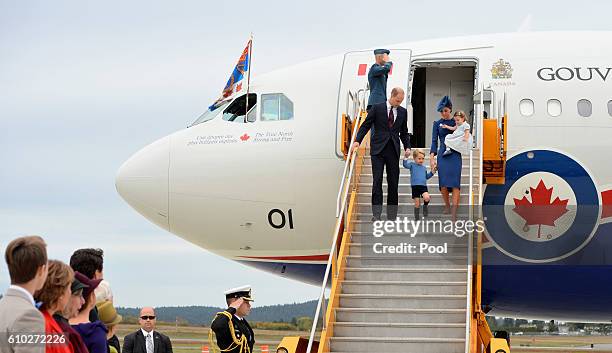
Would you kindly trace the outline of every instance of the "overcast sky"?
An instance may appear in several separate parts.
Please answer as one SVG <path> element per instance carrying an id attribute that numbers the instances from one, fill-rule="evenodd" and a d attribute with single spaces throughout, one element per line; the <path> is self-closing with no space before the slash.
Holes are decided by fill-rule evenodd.
<path id="1" fill-rule="evenodd" d="M 50 257 L 67 261 L 74 248 L 97 247 L 105 249 L 105 277 L 111 282 L 117 306 L 164 305 L 223 305 L 223 290 L 247 282 L 255 286 L 256 305 L 296 302 L 317 298 L 318 288 L 263 273 L 208 253 L 152 225 L 125 204 L 115 191 L 114 176 L 121 163 L 143 146 L 189 124 L 218 96 L 252 31 L 254 35 L 253 75 L 317 57 L 390 43 L 441 37 L 522 30 L 612 30 L 610 1 L 585 1 L 566 5 L 558 1 L 433 1 L 229 1 L 14 1 L 0 0 L 0 249 L 3 255 L 7 241 L 21 234 L 40 234 L 48 241 Z M 0 291 L 9 285 L 4 260 L 0 266 Z"/>

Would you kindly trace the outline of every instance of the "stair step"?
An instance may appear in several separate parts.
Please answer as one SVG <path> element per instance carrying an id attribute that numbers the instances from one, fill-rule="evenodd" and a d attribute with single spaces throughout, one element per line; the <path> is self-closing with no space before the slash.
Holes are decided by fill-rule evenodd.
<path id="1" fill-rule="evenodd" d="M 448 233 L 444 231 L 446 225 L 446 230 L 451 230 L 448 226 L 452 220 L 450 216 L 442 220 L 434 219 L 430 221 L 436 221 L 436 223 L 426 223 L 422 226 L 428 225 L 428 232 L 424 232 L 419 229 L 416 235 L 421 238 L 432 236 L 448 235 L 453 236 L 454 233 Z M 373 234 L 374 225 L 370 217 L 366 217 L 354 219 L 351 223 L 352 231 L 357 232 L 363 232 Z M 400 224 L 400 228 L 401 232 L 397 232 L 397 224 L 392 228 L 395 232 L 384 233 L 384 235 L 397 234 L 402 234 L 407 237 L 410 237 L 409 233 L 404 231 L 403 224 Z M 385 223 L 375 225 L 380 229 L 384 231 Z M 464 220 L 468 218 L 468 216 L 458 215 L 458 220 Z M 465 234 L 457 232 L 456 236 L 464 236 Z M 400 222 L 404 222 L 402 216 L 400 216 Z M 411 221 L 410 217 L 407 221 Z M 441 221 L 441 225 L 438 221 Z M 408 228 L 409 231 L 412 228 Z"/>
<path id="2" fill-rule="evenodd" d="M 463 258 L 467 261 L 467 246 L 451 244 L 433 245 L 422 239 L 409 238 L 402 242 L 398 243 L 394 243 L 383 237 L 378 243 L 358 245 L 350 244 L 350 254 L 365 257 L 389 257 L 397 259 L 410 258 L 423 255 L 430 256 L 434 256 L 440 259 L 446 259 L 454 257 Z M 398 248 L 403 249 L 409 246 L 416 254 L 379 254 L 374 251 L 381 251 L 386 246 L 390 247 L 389 250 L 394 250 Z M 438 254 L 436 251 L 443 252 Z M 419 260 L 425 260 L 423 259 L 416 259 Z M 426 259 L 428 261 L 431 259 Z"/>
<path id="3" fill-rule="evenodd" d="M 451 267 L 467 267 L 467 256 L 454 256 L 441 254 L 437 255 L 431 255 L 427 256 L 423 255 L 410 255 L 400 254 L 396 255 L 384 254 L 373 256 L 349 255 L 345 258 L 349 267 L 397 267 L 401 268 L 421 266 L 422 267 L 442 267 L 446 268 Z"/>
<path id="4" fill-rule="evenodd" d="M 345 308 L 373 307 L 380 308 L 396 308 L 400 307 L 404 308 L 423 309 L 465 309 L 467 305 L 467 295 L 406 295 L 384 294 L 340 294 L 340 307 Z"/>
<path id="5" fill-rule="evenodd" d="M 360 191 L 356 195 L 356 202 L 361 203 L 371 203 L 371 198 L 372 196 L 371 191 L 365 192 Z M 413 205 L 412 194 L 409 190 L 408 192 L 398 192 L 398 201 L 406 201 L 404 203 L 408 205 Z M 443 199 L 441 194 L 433 192 L 431 195 L 432 200 L 431 201 L 432 204 L 443 205 Z M 468 193 L 462 193 L 459 201 L 459 205 L 466 206 L 468 205 L 469 197 Z M 387 195 L 386 188 L 383 188 L 383 200 L 387 200 Z"/>
<path id="6" fill-rule="evenodd" d="M 458 237 L 452 234 L 434 234 L 426 233 L 418 234 L 413 237 L 405 233 L 386 233 L 380 237 L 373 236 L 372 232 L 356 232 L 351 234 L 351 245 L 372 246 L 373 244 L 381 242 L 385 244 L 398 244 L 402 242 L 405 242 L 417 245 L 422 242 L 434 245 L 443 245 L 445 242 L 449 248 L 453 246 L 456 247 L 461 246 L 466 249 L 468 247 L 468 236 Z"/>
<path id="7" fill-rule="evenodd" d="M 364 166 L 371 167 L 372 163 L 371 164 L 371 159 L 368 155 L 368 157 L 364 158 L 363 163 Z M 469 159 L 463 159 L 462 162 L 462 167 L 464 168 L 468 168 L 469 166 Z M 430 160 L 426 159 L 423 164 L 429 171 L 430 169 Z M 403 159 L 398 159 L 398 164 L 403 170 Z M 475 160 L 473 162 L 473 167 L 478 168 L 480 167 L 479 163 Z M 409 159 L 409 161 L 413 162 L 413 159 Z"/>
<path id="8" fill-rule="evenodd" d="M 430 203 L 428 207 L 429 213 L 427 217 L 424 217 L 421 210 L 419 220 L 442 221 L 451 220 L 451 214 L 443 214 L 444 208 L 444 204 L 442 200 L 438 203 Z M 355 211 L 353 221 L 371 222 L 372 212 L 372 205 L 370 201 L 366 202 L 355 203 Z M 399 217 L 401 222 L 403 222 L 405 217 L 409 221 L 414 220 L 414 205 L 412 201 L 403 202 L 399 199 L 396 216 Z M 457 214 L 458 219 L 466 220 L 469 216 L 469 205 L 462 205 L 458 207 Z M 386 205 L 383 205 L 382 214 L 382 220 L 386 222 Z"/>
<path id="9" fill-rule="evenodd" d="M 467 291 L 467 281 L 450 282 L 438 281 L 372 281 L 350 280 L 344 280 L 341 285 L 341 294 L 380 294 L 425 295 L 446 295 L 451 294 L 466 295 Z"/>
<path id="10" fill-rule="evenodd" d="M 418 271 L 418 268 L 411 271 L 400 271 L 403 269 L 395 268 L 385 268 L 384 271 L 376 271 L 376 268 L 347 268 L 345 271 L 345 280 L 370 281 L 370 280 L 393 281 L 447 281 L 454 282 L 466 280 L 467 276 L 467 271 L 459 271 L 440 269 L 436 271 Z"/>
<path id="11" fill-rule="evenodd" d="M 353 353 L 358 352 L 392 352 L 411 353 L 415 352 L 422 353 L 464 353 L 465 347 L 465 339 L 461 338 L 447 338 L 391 337 L 331 337 L 330 342 L 331 352 L 349 352 Z"/>
<path id="12" fill-rule="evenodd" d="M 433 338 L 465 338 L 465 323 L 406 323 L 368 322 L 336 322 L 334 325 L 334 337 L 341 337 L 410 337 Z"/>
<path id="13" fill-rule="evenodd" d="M 369 229 L 354 229 L 351 233 L 351 242 L 356 242 L 370 244 L 374 242 L 380 242 L 382 238 L 388 241 L 394 240 L 396 244 L 399 241 L 406 241 L 411 238 L 411 234 L 407 234 L 402 228 L 402 232 L 385 232 L 383 236 L 379 237 L 374 236 L 372 230 L 371 221 L 358 220 L 360 221 L 352 221 L 360 226 L 357 228 L 366 228 L 369 223 L 370 225 Z M 432 243 L 445 243 L 443 242 L 452 243 L 468 243 L 468 237 L 466 236 L 458 237 L 452 233 L 438 232 L 435 233 L 431 232 L 426 233 L 420 233 L 415 235 L 412 239 L 422 241 L 429 241 Z"/>
<path id="14" fill-rule="evenodd" d="M 378 322 L 401 323 L 415 323 L 419 322 L 432 323 L 437 323 L 441 322 L 450 323 L 464 323 L 466 318 L 466 309 L 425 309 L 373 308 L 338 308 L 336 311 L 336 320 L 340 322 Z"/>
<path id="15" fill-rule="evenodd" d="M 364 168 L 359 175 L 359 183 L 371 184 L 373 179 L 372 171 L 368 168 Z M 404 169 L 405 170 L 400 170 L 400 174 L 399 181 L 406 181 L 406 182 L 410 180 L 410 172 Z M 469 184 L 470 179 L 469 176 L 469 171 L 462 171 L 460 182 L 463 184 Z M 439 181 L 439 176 L 437 173 L 427 180 L 428 185 L 432 185 L 437 186 Z M 472 178 L 473 183 L 478 183 L 480 175 L 474 171 L 473 171 L 472 175 L 473 179 Z M 387 181 L 386 180 L 386 173 L 383 173 L 383 182 Z"/>

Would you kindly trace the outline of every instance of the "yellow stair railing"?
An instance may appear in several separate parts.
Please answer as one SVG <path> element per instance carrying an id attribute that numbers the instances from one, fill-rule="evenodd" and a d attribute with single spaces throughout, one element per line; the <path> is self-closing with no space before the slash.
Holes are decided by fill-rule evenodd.
<path id="1" fill-rule="evenodd" d="M 471 294 L 472 298 L 472 311 L 470 327 L 470 353 L 483 353 L 487 352 L 498 353 L 510 353 L 509 342 L 503 338 L 495 338 L 486 320 L 486 314 L 482 309 L 482 244 L 483 233 L 479 232 L 477 237 L 476 262 L 473 268 L 473 290 Z"/>
<path id="2" fill-rule="evenodd" d="M 356 198 L 358 190 L 358 179 L 363 165 L 366 143 L 356 151 L 355 157 L 354 179 L 350 182 L 348 201 L 345 216 L 340 218 L 338 222 L 342 222 L 338 236 L 337 256 L 332 256 L 332 281 L 329 299 L 326 312 L 325 312 L 323 329 L 321 333 L 318 349 L 318 353 L 326 353 L 330 351 L 330 342 L 329 338 L 333 337 L 334 324 L 336 320 L 335 314 L 339 304 L 341 289 L 341 284 L 345 277 L 346 259 L 350 253 L 350 249 L 352 229 L 352 222 L 356 209 Z"/>
<path id="3" fill-rule="evenodd" d="M 335 317 L 335 309 L 339 306 L 340 292 L 340 285 L 344 278 L 344 271 L 346 264 L 346 257 L 349 253 L 353 219 L 356 211 L 356 204 L 359 180 L 367 147 L 369 147 L 369 139 L 366 137 L 358 149 L 350 152 L 350 146 L 354 143 L 357 132 L 367 113 L 364 106 L 360 104 L 360 108 L 349 130 L 343 125 L 342 147 L 347 150 L 345 166 L 338 195 L 338 203 L 336 213 L 337 220 L 333 234 L 333 239 L 329 257 L 311 330 L 307 345 L 305 339 L 300 337 L 284 337 L 277 348 L 277 352 L 288 353 L 300 353 L 329 352 L 330 348 L 329 338 L 333 336 Z M 315 341 L 315 335 L 318 325 L 319 315 L 324 313 L 320 341 Z M 331 287 L 329 300 L 324 299 L 327 286 L 331 280 Z M 343 114 L 344 125 L 350 122 L 350 118 Z M 347 144 L 347 140 L 351 141 Z"/>

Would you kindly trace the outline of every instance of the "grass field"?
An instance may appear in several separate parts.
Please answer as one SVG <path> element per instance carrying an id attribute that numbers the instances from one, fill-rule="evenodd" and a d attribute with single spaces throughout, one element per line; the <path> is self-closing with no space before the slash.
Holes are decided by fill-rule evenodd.
<path id="1" fill-rule="evenodd" d="M 559 353 L 582 352 L 607 352 L 612 353 L 612 336 L 536 336 L 523 335 L 511 337 L 512 352 L 538 352 Z M 202 345 L 208 345 L 209 327 L 181 326 L 158 324 L 156 330 L 171 337 L 174 353 L 201 353 Z M 261 330 L 255 329 L 256 345 L 253 353 L 261 353 L 261 345 L 269 345 L 269 353 L 274 353 L 277 345 L 284 336 L 298 336 L 307 337 L 309 333 L 305 331 L 285 331 Z M 139 329 L 139 325 L 121 324 L 118 328 L 117 334 L 122 344 L 124 336 Z M 589 349 L 590 344 L 595 344 L 595 350 Z"/>
<path id="2" fill-rule="evenodd" d="M 605 352 L 612 353 L 612 336 L 560 336 L 556 335 L 552 336 L 537 336 L 521 335 L 521 336 L 511 336 L 511 352 L 546 352 L 553 353 L 586 352 L 598 352 L 603 353 Z M 594 344 L 594 350 L 590 349 L 590 344 Z M 545 350 L 540 348 L 546 347 Z"/>
<path id="3" fill-rule="evenodd" d="M 183 326 L 179 326 L 158 324 L 156 330 L 170 337 L 172 341 L 173 349 L 173 353 L 201 353 L 202 345 L 209 345 L 208 342 L 209 327 Z M 268 345 L 271 353 L 275 352 L 278 344 L 284 336 L 300 336 L 307 337 L 310 332 L 300 331 L 286 331 L 264 330 L 254 329 L 256 344 L 254 348 L 254 353 L 261 353 L 261 345 Z M 139 329 L 139 325 L 119 324 L 117 333 L 122 345 L 124 336 Z"/>

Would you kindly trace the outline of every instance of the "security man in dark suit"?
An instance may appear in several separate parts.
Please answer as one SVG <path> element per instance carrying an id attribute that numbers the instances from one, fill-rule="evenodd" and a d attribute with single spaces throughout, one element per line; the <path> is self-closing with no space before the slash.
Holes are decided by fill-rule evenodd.
<path id="1" fill-rule="evenodd" d="M 403 145 L 406 158 L 410 155 L 410 140 L 407 125 L 407 110 L 400 105 L 404 99 L 404 90 L 398 87 L 392 89 L 390 100 L 372 106 L 368 113 L 357 134 L 356 139 L 352 147 L 352 151 L 359 147 L 367 133 L 371 130 L 370 143 L 373 178 L 372 197 L 372 221 L 381 220 L 383 194 L 382 189 L 383 171 L 386 167 L 388 188 L 387 205 L 387 219 L 395 220 L 397 216 L 400 149 L 400 138 Z"/>
<path id="2" fill-rule="evenodd" d="M 231 289 L 225 292 L 228 309 L 222 312 L 217 313 L 211 325 L 211 332 L 208 338 L 212 346 L 212 332 L 214 332 L 217 342 L 217 346 L 225 353 L 252 353 L 255 341 L 254 332 L 245 318 L 250 312 L 253 299 L 251 295 L 251 288 L 250 285 Z"/>
<path id="3" fill-rule="evenodd" d="M 139 321 L 141 328 L 137 331 L 127 335 L 124 339 L 123 353 L 173 353 L 171 342 L 168 336 L 155 331 L 155 327 L 156 319 L 154 309 L 150 307 L 143 307 L 140 312 Z"/>
<path id="4" fill-rule="evenodd" d="M 370 90 L 370 94 L 368 99 L 367 110 L 370 110 L 371 106 L 388 101 L 387 100 L 387 79 L 393 63 L 389 59 L 388 55 L 391 52 L 387 49 L 376 49 L 374 51 L 376 63 L 371 66 L 368 72 L 368 82 Z"/>

